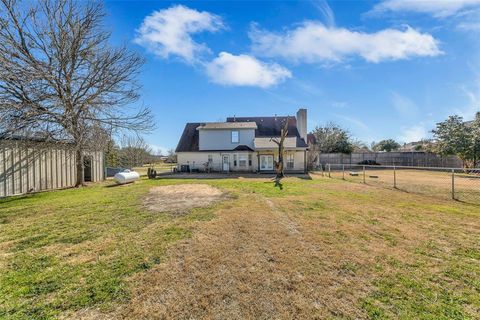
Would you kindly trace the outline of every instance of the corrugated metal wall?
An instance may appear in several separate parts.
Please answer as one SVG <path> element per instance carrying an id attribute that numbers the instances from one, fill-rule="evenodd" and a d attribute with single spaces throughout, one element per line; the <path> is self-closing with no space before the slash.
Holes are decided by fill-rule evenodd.
<path id="1" fill-rule="evenodd" d="M 19 141 L 12 141 L 0 140 L 0 197 L 3 197 L 47 190 L 73 187 L 75 183 L 76 172 L 74 151 L 66 147 L 59 145 L 55 145 L 47 146 L 43 144 L 31 142 L 27 143 Z M 92 181 L 100 181 L 104 179 L 104 165 L 103 152 L 100 151 L 96 152 L 87 152 L 86 155 L 91 156 L 92 162 Z"/>

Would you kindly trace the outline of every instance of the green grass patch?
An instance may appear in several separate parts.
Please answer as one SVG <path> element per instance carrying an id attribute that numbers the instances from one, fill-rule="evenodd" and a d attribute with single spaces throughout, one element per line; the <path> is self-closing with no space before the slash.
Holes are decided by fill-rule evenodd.
<path id="1" fill-rule="evenodd" d="M 142 180 L 132 185 L 111 187 L 106 183 L 84 188 L 42 193 L 0 200 L 0 319 L 51 319 L 86 308 L 97 308 L 105 312 L 129 300 L 131 291 L 130 277 L 149 270 L 164 261 L 167 248 L 176 242 L 193 236 L 196 227 L 209 222 L 222 212 L 222 219 L 228 219 L 228 210 L 245 208 L 244 216 L 247 220 L 259 211 L 272 212 L 272 217 L 282 217 L 279 229 L 291 227 L 288 240 L 301 239 L 303 248 L 297 252 L 306 264 L 292 264 L 292 274 L 309 274 L 332 284 L 358 304 L 350 306 L 356 312 L 323 310 L 337 316 L 343 312 L 349 319 L 361 315 L 372 319 L 473 319 L 480 314 L 480 246 L 478 240 L 478 206 L 431 198 L 324 178 L 320 179 L 286 179 L 281 190 L 267 179 L 176 179 Z M 229 193 L 227 201 L 214 204 L 210 207 L 193 209 L 184 215 L 150 212 L 143 207 L 142 200 L 152 186 L 181 184 L 185 183 L 204 183 L 223 189 Z M 264 277 L 287 278 L 281 269 L 272 268 Z M 310 282 L 305 288 L 333 290 L 331 285 Z M 253 201 L 256 209 L 250 210 L 249 204 Z M 291 244 L 283 249 L 300 248 Z M 315 260 L 310 252 L 320 253 Z M 311 281 L 307 277 L 297 281 Z M 310 295 L 304 292 L 297 297 Z"/>
<path id="2" fill-rule="evenodd" d="M 103 309 L 111 308 L 111 304 L 123 301 L 129 297 L 127 277 L 138 272 L 144 272 L 163 260 L 166 248 L 177 241 L 191 236 L 192 223 L 198 221 L 208 221 L 214 218 L 214 212 L 209 208 L 193 210 L 191 215 L 177 218 L 166 213 L 156 213 L 147 211 L 143 208 L 141 199 L 152 185 L 175 183 L 179 181 L 168 182 L 143 180 L 136 184 L 116 187 L 107 187 L 108 183 L 85 188 L 56 191 L 0 200 L 0 244 L 4 251 L 0 259 L 0 318 L 11 319 L 50 319 L 58 317 L 63 312 L 94 306 Z"/>

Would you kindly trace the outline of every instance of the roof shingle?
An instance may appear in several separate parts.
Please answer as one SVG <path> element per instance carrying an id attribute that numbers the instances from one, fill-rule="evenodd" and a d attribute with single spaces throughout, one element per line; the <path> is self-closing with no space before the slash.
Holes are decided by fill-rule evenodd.
<path id="1" fill-rule="evenodd" d="M 200 123 L 186 123 L 185 127 L 176 149 L 175 152 L 186 152 L 199 151 L 199 134 L 196 128 L 202 124 Z"/>

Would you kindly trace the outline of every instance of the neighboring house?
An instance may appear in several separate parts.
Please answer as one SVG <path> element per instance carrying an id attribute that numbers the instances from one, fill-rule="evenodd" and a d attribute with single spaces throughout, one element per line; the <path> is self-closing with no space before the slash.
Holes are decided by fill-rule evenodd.
<path id="1" fill-rule="evenodd" d="M 284 144 L 285 148 L 284 164 L 286 172 L 306 172 L 307 168 L 307 109 L 299 109 L 296 117 L 275 116 L 271 117 L 228 117 L 225 122 L 195 123 L 187 123 L 176 149 L 178 169 L 182 171 L 212 171 L 235 172 L 239 171 L 250 172 L 274 172 L 274 161 L 278 161 L 278 146 L 273 140 L 280 138 L 280 133 L 286 120 L 288 119 L 288 134 Z"/>

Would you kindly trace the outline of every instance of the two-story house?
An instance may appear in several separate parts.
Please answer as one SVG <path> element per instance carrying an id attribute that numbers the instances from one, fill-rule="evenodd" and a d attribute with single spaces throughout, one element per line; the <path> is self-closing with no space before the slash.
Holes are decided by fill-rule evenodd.
<path id="1" fill-rule="evenodd" d="M 288 134 L 284 144 L 285 148 L 285 172 L 306 172 L 307 166 L 307 109 L 299 109 L 296 116 L 287 117 L 283 116 L 263 117 L 228 117 L 225 122 L 187 123 L 176 149 L 178 165 L 178 169 L 184 171 L 212 171 L 235 172 L 239 171 L 250 172 L 274 172 L 274 163 L 278 158 L 278 145 L 273 141 L 280 138 L 280 133 L 286 120 L 288 119 Z"/>

